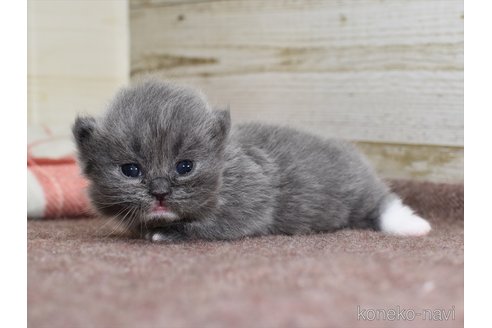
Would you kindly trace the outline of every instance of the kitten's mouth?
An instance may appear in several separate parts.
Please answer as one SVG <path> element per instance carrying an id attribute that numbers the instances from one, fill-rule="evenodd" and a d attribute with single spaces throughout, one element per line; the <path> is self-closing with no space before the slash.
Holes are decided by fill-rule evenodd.
<path id="1" fill-rule="evenodd" d="M 179 216 L 167 207 L 165 203 L 162 201 L 156 201 L 153 206 L 149 212 L 149 214 L 146 219 L 148 221 L 163 221 L 168 222 L 175 221 L 179 219 Z"/>
<path id="2" fill-rule="evenodd" d="M 164 213 L 169 211 L 168 207 L 167 207 L 163 201 L 156 201 L 154 204 L 153 209 L 152 207 L 151 213 Z"/>

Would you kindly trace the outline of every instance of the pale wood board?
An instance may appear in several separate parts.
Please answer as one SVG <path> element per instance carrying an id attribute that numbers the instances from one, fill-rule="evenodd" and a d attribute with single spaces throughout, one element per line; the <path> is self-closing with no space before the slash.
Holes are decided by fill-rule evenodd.
<path id="1" fill-rule="evenodd" d="M 460 147 L 426 146 L 427 145 L 403 145 L 360 142 L 356 145 L 367 157 L 369 161 L 373 164 L 376 170 L 382 177 L 392 179 L 409 179 L 423 181 L 443 182 L 452 183 L 463 181 L 464 149 Z"/>
<path id="2" fill-rule="evenodd" d="M 137 77 L 147 72 L 156 72 L 162 77 L 199 86 L 216 104 L 230 104 L 237 121 L 244 121 L 261 119 L 311 129 L 321 134 L 365 141 L 458 146 L 463 146 L 463 1 L 378 1 L 372 0 L 356 1 L 142 1 L 130 1 L 131 66 L 132 76 Z"/>
<path id="3" fill-rule="evenodd" d="M 233 122 L 260 121 L 291 126 L 327 137 L 337 137 L 356 141 L 383 177 L 453 182 L 463 180 L 463 24 L 464 18 L 463 1 L 416 0 L 300 1 L 274 0 L 269 1 L 159 0 L 130 0 L 130 48 L 132 81 L 149 73 L 181 83 L 197 86 L 219 107 L 230 106 Z"/>
<path id="4" fill-rule="evenodd" d="M 107 101 L 118 88 L 129 81 L 128 16 L 128 1 L 77 1 L 29 0 L 28 8 L 28 124 L 44 125 L 55 131 L 64 131 L 69 135 L 71 125 L 78 113 L 89 113 L 96 114 L 102 112 Z"/>
<path id="5" fill-rule="evenodd" d="M 161 0 L 75 1 L 29 0 L 28 8 L 28 122 L 48 126 L 59 134 L 68 134 L 76 113 L 100 114 L 118 87 L 126 83 L 130 72 L 135 80 L 150 71 L 164 78 L 200 87 L 217 106 L 230 106 L 234 122 L 260 121 L 293 126 L 323 136 L 333 136 L 354 140 L 383 177 L 453 182 L 463 180 L 463 1 L 420 0 L 300 1 L 277 0 L 263 1 Z"/>

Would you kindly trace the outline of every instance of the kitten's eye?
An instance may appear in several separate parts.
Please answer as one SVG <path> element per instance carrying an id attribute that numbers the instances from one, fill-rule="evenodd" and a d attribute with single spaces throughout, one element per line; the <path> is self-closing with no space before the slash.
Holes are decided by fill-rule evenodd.
<path id="1" fill-rule="evenodd" d="M 138 164 L 130 163 L 129 164 L 125 164 L 121 166 L 122 173 L 126 176 L 128 177 L 135 178 L 139 177 L 141 175 L 141 171 L 139 166 Z"/>
<path id="2" fill-rule="evenodd" d="M 178 162 L 176 166 L 176 170 L 178 174 L 183 175 L 188 173 L 192 170 L 193 166 L 193 162 L 189 160 L 183 160 L 179 162 Z"/>

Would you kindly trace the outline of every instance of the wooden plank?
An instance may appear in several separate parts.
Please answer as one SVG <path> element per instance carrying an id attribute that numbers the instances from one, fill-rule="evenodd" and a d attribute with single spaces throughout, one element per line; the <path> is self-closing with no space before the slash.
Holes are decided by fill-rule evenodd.
<path id="1" fill-rule="evenodd" d="M 284 125 L 290 125 L 326 136 L 354 140 L 387 142 L 423 144 L 432 143 L 460 143 L 463 137 L 462 115 L 461 111 L 447 111 L 463 101 L 461 97 L 452 92 L 461 87 L 461 80 L 450 72 L 421 73 L 419 78 L 399 72 L 388 72 L 383 79 L 379 73 L 324 74 L 311 73 L 292 75 L 277 73 L 249 74 L 242 76 L 221 77 L 206 79 L 200 77 L 173 79 L 178 82 L 186 82 L 201 88 L 213 104 L 220 106 L 229 105 L 234 122 L 261 121 Z M 442 99 L 427 90 L 431 87 L 446 94 Z M 440 106 L 431 110 L 427 105 L 439 101 Z M 422 83 L 422 74 L 427 74 L 426 83 Z M 161 77 L 168 78 L 163 73 Z"/>
<path id="2" fill-rule="evenodd" d="M 262 120 L 309 129 L 326 136 L 333 136 L 364 141 L 459 146 L 463 146 L 463 1 L 378 1 L 374 0 L 354 1 L 165 1 L 161 0 L 145 1 L 133 0 L 130 5 L 131 71 L 134 79 L 148 72 L 155 72 L 162 77 L 199 86 L 218 104 L 230 104 L 236 121 Z"/>
<path id="3" fill-rule="evenodd" d="M 380 175 L 385 178 L 398 179 L 410 179 L 424 181 L 455 183 L 463 181 L 464 154 L 464 149 L 460 147 L 453 147 L 410 145 L 384 144 L 360 142 L 356 146 L 364 153 Z"/>
<path id="4" fill-rule="evenodd" d="M 113 78 L 117 76 L 123 81 L 127 79 L 129 67 L 128 40 L 128 10 L 126 1 L 62 1 L 45 0 L 41 1 L 28 1 L 28 75 L 36 78 L 49 77 L 73 78 L 80 77 Z"/>
<path id="5" fill-rule="evenodd" d="M 46 77 L 40 78 L 32 77 L 28 79 L 28 107 L 30 111 L 28 117 L 28 122 L 32 124 L 43 124 L 49 126 L 55 130 L 65 129 L 69 131 L 77 114 L 89 114 L 98 115 L 105 109 L 110 100 L 113 95 L 124 82 L 117 78 L 111 79 L 100 79 L 92 78 L 86 79 L 74 78 Z"/>
<path id="6" fill-rule="evenodd" d="M 44 0 L 42 1 L 28 1 L 28 124 L 44 124 L 53 130 L 70 132 L 70 127 L 77 113 L 100 113 L 104 108 L 107 101 L 120 86 L 128 82 L 129 72 L 128 28 L 128 1 L 62 1 Z"/>

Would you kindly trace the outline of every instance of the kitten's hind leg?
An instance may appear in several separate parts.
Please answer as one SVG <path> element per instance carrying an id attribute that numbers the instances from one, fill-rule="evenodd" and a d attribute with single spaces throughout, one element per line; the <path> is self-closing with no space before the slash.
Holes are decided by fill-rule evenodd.
<path id="1" fill-rule="evenodd" d="M 415 214 L 411 208 L 403 204 L 400 198 L 395 195 L 392 195 L 387 201 L 382 204 L 379 220 L 379 227 L 381 231 L 387 234 L 403 236 L 421 236 L 427 234 L 432 229 L 428 221 Z"/>

